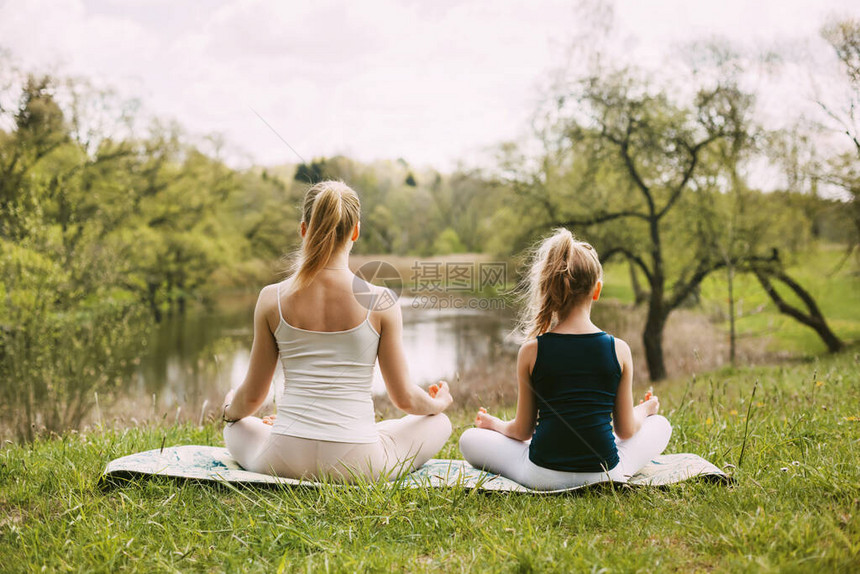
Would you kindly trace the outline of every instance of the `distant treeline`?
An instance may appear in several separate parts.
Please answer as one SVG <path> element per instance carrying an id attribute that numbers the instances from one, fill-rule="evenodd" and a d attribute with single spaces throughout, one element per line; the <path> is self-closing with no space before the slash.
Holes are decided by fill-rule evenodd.
<path id="1" fill-rule="evenodd" d="M 0 138 L 0 240 L 6 297 L 46 273 L 59 284 L 57 292 L 93 296 L 106 290 L 144 303 L 155 318 L 226 285 L 254 285 L 272 271 L 272 263 L 297 246 L 300 201 L 308 184 L 326 178 L 341 179 L 358 190 L 362 200 L 363 235 L 355 252 L 426 256 L 465 252 L 481 252 L 504 256 L 515 254 L 552 225 L 564 222 L 565 212 L 588 211 L 589 194 L 576 189 L 594 167 L 562 161 L 554 168 L 543 161 L 546 173 L 529 173 L 525 162 L 511 178 L 510 166 L 445 174 L 429 169 L 418 170 L 401 160 L 363 164 L 344 157 L 318 159 L 308 164 L 234 170 L 199 142 L 195 145 L 174 124 L 149 126 L 146 137 L 108 137 L 91 131 L 94 112 L 69 96 L 69 84 L 47 77 L 29 77 L 2 111 Z M 766 212 L 773 225 L 784 229 L 776 247 L 797 251 L 818 238 L 833 242 L 851 242 L 855 233 L 846 202 L 797 189 L 765 193 L 749 190 L 757 211 Z M 615 174 L 605 171 L 606 181 L 594 180 L 593 189 L 605 188 Z M 628 183 L 618 180 L 619 197 Z M 574 233 L 592 231 L 572 225 Z"/>

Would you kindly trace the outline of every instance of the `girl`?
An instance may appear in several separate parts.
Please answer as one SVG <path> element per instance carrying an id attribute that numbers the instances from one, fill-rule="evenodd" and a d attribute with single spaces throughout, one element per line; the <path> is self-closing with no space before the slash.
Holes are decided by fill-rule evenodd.
<path id="1" fill-rule="evenodd" d="M 576 241 L 567 229 L 559 229 L 538 247 L 531 266 L 521 327 L 529 340 L 520 348 L 517 365 L 519 391 L 516 415 L 513 420 L 503 421 L 480 409 L 476 419 L 476 428 L 468 429 L 460 438 L 460 448 L 466 459 L 473 466 L 503 475 L 527 487 L 540 490 L 564 489 L 607 480 L 623 482 L 665 449 L 672 433 L 668 420 L 657 414 L 659 403 L 655 395 L 634 408 L 632 392 L 632 356 L 627 344 L 602 331 L 590 321 L 591 306 L 601 295 L 603 270 L 595 251 L 588 243 Z"/>
<path id="2" fill-rule="evenodd" d="M 262 289 L 257 303 L 254 320 L 254 338 L 248 372 L 242 385 L 227 394 L 223 408 L 225 444 L 232 455 L 245 469 L 292 478 L 327 477 L 343 481 L 394 475 L 417 468 L 439 451 L 453 430 L 447 417 L 442 412 L 453 402 L 446 382 L 440 381 L 429 394 L 410 382 L 401 339 L 402 319 L 399 305 L 381 304 L 391 294 L 356 277 L 348 268 L 348 254 L 360 234 L 358 194 L 341 182 L 327 181 L 311 186 L 305 197 L 300 231 L 302 246 L 294 273 L 286 280 Z M 375 423 L 371 391 L 374 365 L 377 359 L 392 403 L 410 416 Z M 250 416 L 263 404 L 279 361 L 284 371 L 284 387 L 278 395 L 278 415 L 264 420 Z M 366 298 L 359 302 L 357 292 Z"/>

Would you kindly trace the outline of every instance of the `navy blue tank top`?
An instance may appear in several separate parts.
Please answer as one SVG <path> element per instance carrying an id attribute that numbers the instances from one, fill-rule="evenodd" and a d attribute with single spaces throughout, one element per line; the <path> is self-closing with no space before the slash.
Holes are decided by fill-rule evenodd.
<path id="1" fill-rule="evenodd" d="M 587 334 L 567 334 L 547 333 L 537 338 L 538 348 L 531 378 L 538 408 L 537 425 L 529 450 L 529 458 L 535 465 L 551 469 L 575 472 L 598 472 L 612 469 L 619 461 L 611 425 L 611 418 L 622 370 L 616 355 L 614 337 L 604 332 Z"/>

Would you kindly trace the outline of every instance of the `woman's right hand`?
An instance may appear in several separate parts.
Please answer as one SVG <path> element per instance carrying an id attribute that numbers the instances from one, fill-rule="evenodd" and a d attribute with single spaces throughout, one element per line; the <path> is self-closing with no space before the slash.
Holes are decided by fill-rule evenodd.
<path id="1" fill-rule="evenodd" d="M 439 407 L 437 414 L 443 412 L 452 404 L 453 400 L 447 381 L 441 380 L 437 383 L 432 385 L 428 388 L 428 392 L 434 404 Z"/>

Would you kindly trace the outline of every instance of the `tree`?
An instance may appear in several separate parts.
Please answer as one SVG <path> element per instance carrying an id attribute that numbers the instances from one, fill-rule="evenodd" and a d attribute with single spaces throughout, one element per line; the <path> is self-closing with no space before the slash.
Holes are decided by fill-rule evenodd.
<path id="1" fill-rule="evenodd" d="M 433 253 L 437 255 L 446 255 L 454 253 L 461 253 L 466 251 L 466 250 L 455 230 L 449 227 L 442 231 L 433 243 Z"/>
<path id="2" fill-rule="evenodd" d="M 114 159 L 125 154 L 104 142 L 92 154 L 70 135 L 70 125 L 56 95 L 58 83 L 51 77 L 26 77 L 21 83 L 15 109 L 0 109 L 0 125 L 11 125 L 11 132 L 0 132 L 0 303 L 0 393 L 2 414 L 21 439 L 32 439 L 40 426 L 57 432 L 78 425 L 92 404 L 94 393 L 109 390 L 133 368 L 130 359 L 139 351 L 140 329 L 136 328 L 140 305 L 118 286 L 120 282 L 120 261 L 106 236 L 114 229 L 112 203 L 124 194 L 101 193 L 95 181 L 115 181 Z"/>
<path id="3" fill-rule="evenodd" d="M 860 117 L 857 112 L 860 107 L 860 18 L 845 18 L 832 21 L 821 29 L 821 34 L 834 50 L 847 81 L 846 101 L 840 106 L 831 105 L 819 99 L 818 104 L 834 128 L 845 136 L 851 145 L 851 150 L 836 155 L 830 159 L 828 168 L 820 177 L 825 181 L 842 188 L 849 195 L 856 232 L 854 240 L 849 247 L 849 254 L 860 242 Z"/>
<path id="4" fill-rule="evenodd" d="M 28 174 L 45 158 L 69 141 L 69 133 L 63 113 L 53 95 L 52 79 L 46 76 L 40 77 L 28 76 L 22 88 L 17 109 L 13 111 L 14 130 L 8 134 L 3 133 L 0 149 L 0 237 L 11 239 L 18 238 L 27 231 L 22 227 L 21 213 L 32 211 L 38 203 L 38 198 L 33 195 L 31 182 L 27 179 Z"/>
<path id="5" fill-rule="evenodd" d="M 535 176 L 511 182 L 517 192 L 543 212 L 541 228 L 551 225 L 589 231 L 589 238 L 599 244 L 605 261 L 620 256 L 635 265 L 648 286 L 648 306 L 643 338 L 650 379 L 659 380 L 667 377 L 663 351 L 663 332 L 669 315 L 697 292 L 699 285 L 711 273 L 726 266 L 728 260 L 719 254 L 705 228 L 695 219 L 695 194 L 702 189 L 698 179 L 706 156 L 720 141 L 740 141 L 746 137 L 753 97 L 730 82 L 701 87 L 687 103 L 678 103 L 664 90 L 657 90 L 624 70 L 611 73 L 600 72 L 573 83 L 556 97 L 543 138 L 546 151 Z M 729 261 L 757 257 L 747 253 L 730 257 Z"/>
<path id="6" fill-rule="evenodd" d="M 309 164 L 301 163 L 296 170 L 294 178 L 297 181 L 312 185 L 330 177 L 327 173 L 327 167 L 325 158 L 320 160 L 314 160 Z"/>

